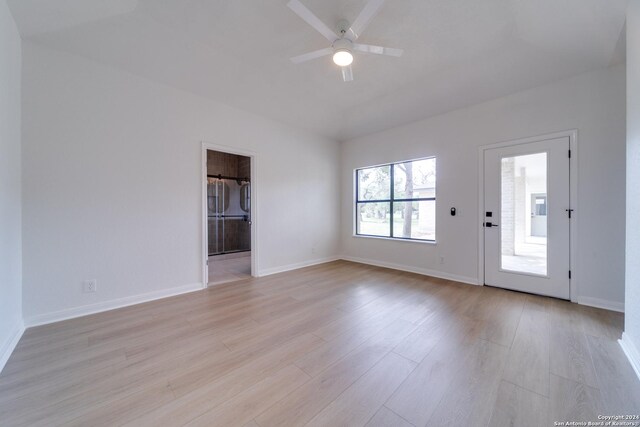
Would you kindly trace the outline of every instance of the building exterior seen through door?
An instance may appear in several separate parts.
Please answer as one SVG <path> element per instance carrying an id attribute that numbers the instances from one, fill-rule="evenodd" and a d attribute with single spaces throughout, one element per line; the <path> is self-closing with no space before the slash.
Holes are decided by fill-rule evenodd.
<path id="1" fill-rule="evenodd" d="M 484 283 L 493 286 L 566 299 L 570 298 L 570 143 L 569 136 L 484 150 L 484 207 L 483 216 L 485 254 Z"/>

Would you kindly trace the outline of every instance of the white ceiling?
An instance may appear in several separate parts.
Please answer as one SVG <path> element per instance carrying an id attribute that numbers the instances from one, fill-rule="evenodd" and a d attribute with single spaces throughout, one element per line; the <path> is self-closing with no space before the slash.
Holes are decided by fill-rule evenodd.
<path id="1" fill-rule="evenodd" d="M 359 136 L 512 93 L 625 60 L 623 27 L 628 0 L 389 0 L 358 41 L 405 49 L 401 58 L 357 54 L 353 66 L 355 81 L 344 84 L 330 56 L 294 66 L 289 57 L 328 46 L 326 40 L 286 7 L 287 0 L 8 0 L 23 37 L 49 47 L 88 57 L 154 80 L 286 123 L 341 140 Z M 341 18 L 353 21 L 364 5 L 366 0 L 300 0 L 332 29 Z"/>

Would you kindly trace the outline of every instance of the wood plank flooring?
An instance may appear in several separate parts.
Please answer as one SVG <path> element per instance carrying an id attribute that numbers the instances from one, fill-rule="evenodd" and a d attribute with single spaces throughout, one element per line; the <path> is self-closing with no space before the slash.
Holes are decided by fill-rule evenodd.
<path id="1" fill-rule="evenodd" d="M 616 341 L 622 331 L 623 315 L 556 300 L 487 287 L 480 287 L 343 261 L 339 261 L 262 278 L 250 278 L 197 292 L 27 330 L 0 376 L 0 426 L 247 426 L 256 427 L 289 426 L 547 426 L 556 421 L 596 421 L 597 415 L 640 414 L 640 383 Z"/>

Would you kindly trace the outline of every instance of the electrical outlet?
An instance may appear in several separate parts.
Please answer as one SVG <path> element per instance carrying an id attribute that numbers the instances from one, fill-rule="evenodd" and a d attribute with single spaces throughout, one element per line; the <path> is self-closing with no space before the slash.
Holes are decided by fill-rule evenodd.
<path id="1" fill-rule="evenodd" d="M 316 248 L 314 247 L 311 248 L 311 253 L 314 254 L 316 253 Z"/>
<path id="2" fill-rule="evenodd" d="M 96 278 L 91 280 L 87 280 L 83 282 L 83 292 L 86 293 L 93 293 L 97 291 L 97 282 Z"/>
<path id="3" fill-rule="evenodd" d="M 440 264 L 444 264 L 445 263 L 445 259 L 442 255 L 440 258 Z"/>

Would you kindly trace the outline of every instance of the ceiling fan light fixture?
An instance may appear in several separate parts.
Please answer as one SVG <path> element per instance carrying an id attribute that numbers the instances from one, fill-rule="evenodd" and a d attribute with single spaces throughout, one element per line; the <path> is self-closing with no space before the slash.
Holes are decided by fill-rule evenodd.
<path id="1" fill-rule="evenodd" d="M 335 51 L 333 56 L 333 60 L 335 64 L 342 67 L 351 65 L 353 61 L 353 56 L 352 52 L 347 49 L 339 49 Z"/>
<path id="2" fill-rule="evenodd" d="M 345 20 L 340 20 L 335 30 L 330 28 L 312 12 L 298 0 L 288 0 L 287 6 L 304 21 L 325 37 L 331 43 L 331 47 L 324 48 L 293 57 L 291 61 L 296 64 L 322 57 L 332 55 L 333 62 L 340 67 L 343 81 L 348 82 L 353 81 L 353 71 L 351 65 L 354 59 L 354 52 L 398 57 L 402 55 L 404 50 L 358 43 L 354 43 L 360 36 L 384 4 L 385 0 L 366 0 L 365 6 L 352 24 Z"/>

